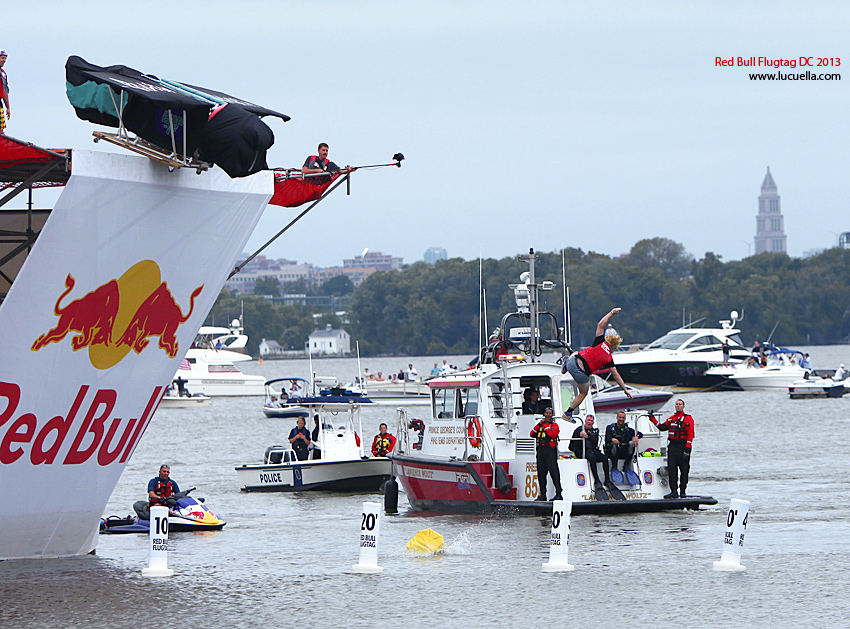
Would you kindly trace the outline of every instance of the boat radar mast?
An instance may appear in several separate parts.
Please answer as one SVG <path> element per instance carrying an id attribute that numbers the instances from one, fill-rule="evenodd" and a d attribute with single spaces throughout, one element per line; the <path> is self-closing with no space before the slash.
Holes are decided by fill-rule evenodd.
<path id="1" fill-rule="evenodd" d="M 730 320 L 720 320 L 720 324 L 722 329 L 732 329 L 736 327 L 738 321 L 743 320 L 743 314 L 739 316 L 738 311 L 734 310 L 730 313 Z"/>
<path id="2" fill-rule="evenodd" d="M 495 364 L 513 362 L 538 362 L 544 347 L 557 352 L 569 351 L 569 347 L 563 338 L 564 328 L 558 326 L 557 320 L 552 313 L 540 309 L 539 296 L 540 291 L 550 291 L 556 287 L 553 281 L 536 282 L 535 263 L 538 258 L 530 248 L 529 255 L 518 255 L 518 259 L 528 262 L 529 269 L 520 275 L 521 283 L 508 285 L 514 292 L 517 310 L 503 316 L 499 327 L 491 334 L 487 346 L 483 347 L 479 356 L 481 364 Z"/>

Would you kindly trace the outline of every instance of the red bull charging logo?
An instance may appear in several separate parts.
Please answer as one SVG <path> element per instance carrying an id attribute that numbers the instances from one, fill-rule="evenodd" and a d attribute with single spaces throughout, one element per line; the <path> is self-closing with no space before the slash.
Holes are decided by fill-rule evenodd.
<path id="1" fill-rule="evenodd" d="M 59 319 L 55 327 L 37 338 L 31 347 L 32 351 L 38 351 L 50 343 L 57 343 L 73 332 L 70 343 L 74 352 L 87 347 L 92 365 L 98 369 L 108 369 L 122 360 L 132 350 L 140 354 L 150 342 L 151 337 L 158 338 L 158 346 L 173 358 L 178 353 L 177 330 L 192 315 L 195 300 L 203 289 L 203 284 L 197 287 L 190 296 L 188 312 L 184 314 L 161 275 L 158 265 L 153 260 L 144 260 L 131 267 L 120 278 L 112 280 L 63 306 L 62 302 L 75 290 L 76 279 L 69 273 L 66 279 L 64 291 L 55 302 L 54 313 Z"/>

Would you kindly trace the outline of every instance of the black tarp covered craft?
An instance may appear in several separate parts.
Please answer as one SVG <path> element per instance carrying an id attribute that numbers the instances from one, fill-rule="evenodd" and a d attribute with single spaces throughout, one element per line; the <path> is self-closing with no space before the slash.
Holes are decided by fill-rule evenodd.
<path id="1" fill-rule="evenodd" d="M 78 117 L 94 123 L 114 127 L 123 126 L 144 140 L 167 151 L 177 150 L 189 158 L 200 148 L 199 158 L 218 165 L 232 177 L 246 176 L 267 168 L 266 153 L 275 140 L 271 130 L 258 116 L 276 116 L 287 122 L 288 116 L 219 92 L 169 81 L 120 65 L 101 67 L 90 64 L 78 56 L 71 56 L 66 63 L 66 91 Z"/>

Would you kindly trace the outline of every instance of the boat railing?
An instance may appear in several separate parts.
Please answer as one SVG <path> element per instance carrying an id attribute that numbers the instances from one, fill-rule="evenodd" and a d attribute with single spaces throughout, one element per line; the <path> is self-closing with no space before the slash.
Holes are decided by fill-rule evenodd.
<path id="1" fill-rule="evenodd" d="M 397 438 L 395 452 L 406 455 L 411 454 L 411 449 L 410 430 L 414 429 L 408 417 L 407 410 L 399 406 L 397 409 L 397 422 L 395 431 Z"/>
<path id="2" fill-rule="evenodd" d="M 291 447 L 279 445 L 267 447 L 264 457 L 264 464 L 288 464 L 293 462 L 297 462 L 297 457 L 295 452 Z"/>
<path id="3" fill-rule="evenodd" d="M 468 416 L 466 424 L 467 428 L 465 438 L 465 445 L 464 460 L 488 462 L 491 466 L 491 477 L 490 488 L 495 488 L 497 483 L 496 476 L 496 440 L 490 434 L 486 426 L 478 416 Z M 477 435 L 469 428 L 473 425 L 481 426 L 480 435 Z M 473 445 L 473 441 L 480 441 L 477 447 Z"/>

